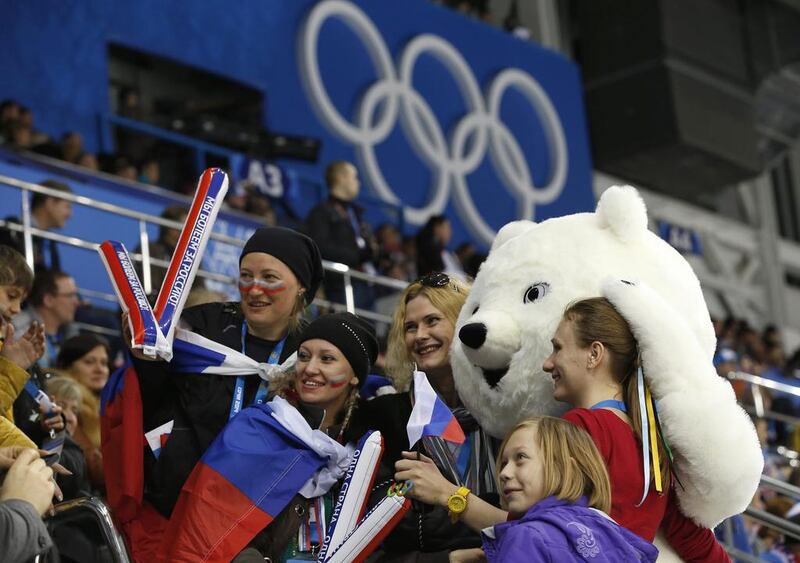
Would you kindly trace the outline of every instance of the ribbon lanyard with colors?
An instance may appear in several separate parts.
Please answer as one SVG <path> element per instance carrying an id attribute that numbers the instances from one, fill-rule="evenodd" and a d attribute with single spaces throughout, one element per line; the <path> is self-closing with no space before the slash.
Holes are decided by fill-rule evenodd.
<path id="1" fill-rule="evenodd" d="M 235 384 L 235 388 L 228 419 L 232 418 L 241 411 L 244 399 L 245 376 L 237 376 Z M 275 345 L 266 363 L 273 365 L 279 364 L 281 355 L 286 341 L 286 336 Z M 255 399 L 255 404 L 264 404 L 268 395 L 268 386 L 267 382 L 263 381 L 259 384 Z M 243 321 L 241 332 L 241 353 L 246 355 L 246 345 L 247 323 Z"/>
<path id="2" fill-rule="evenodd" d="M 642 437 L 642 453 L 644 486 L 642 498 L 636 506 L 642 506 L 649 492 L 650 480 L 650 462 L 652 457 L 653 474 L 655 489 L 659 494 L 663 493 L 663 487 L 660 468 L 660 459 L 657 438 L 658 429 L 655 406 L 649 389 L 645 384 L 642 366 L 637 369 L 637 385 Z M 592 410 L 602 408 L 613 408 L 628 413 L 624 402 L 615 400 L 605 400 L 591 406 Z"/>

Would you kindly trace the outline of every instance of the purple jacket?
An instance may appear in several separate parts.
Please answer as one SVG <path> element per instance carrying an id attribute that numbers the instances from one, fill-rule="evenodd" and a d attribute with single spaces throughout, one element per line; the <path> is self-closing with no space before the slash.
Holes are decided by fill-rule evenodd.
<path id="1" fill-rule="evenodd" d="M 573 504 L 550 496 L 537 503 L 520 519 L 499 524 L 485 530 L 482 535 L 484 551 L 489 562 L 583 562 L 587 561 L 617 563 L 624 562 L 655 561 L 659 551 L 651 544 L 616 523 L 602 512 L 588 507 L 587 498 L 583 497 Z"/>

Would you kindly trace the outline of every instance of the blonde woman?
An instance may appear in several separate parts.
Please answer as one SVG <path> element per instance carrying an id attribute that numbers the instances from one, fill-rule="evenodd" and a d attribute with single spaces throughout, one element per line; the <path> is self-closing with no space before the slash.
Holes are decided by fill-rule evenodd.
<path id="1" fill-rule="evenodd" d="M 413 405 L 413 390 L 408 390 L 414 367 L 426 374 L 432 386 L 455 414 L 469 440 L 458 452 L 452 452 L 447 444 L 437 438 L 424 438 L 421 448 L 423 453 L 431 457 L 452 482 L 462 482 L 473 494 L 484 498 L 491 503 L 497 503 L 493 443 L 463 406 L 455 388 L 449 353 L 454 336 L 456 320 L 468 294 L 469 287 L 443 273 L 433 273 L 411 284 L 405 289 L 395 310 L 388 343 L 386 366 L 396 388 L 408 391 L 398 394 L 381 396 L 365 403 L 358 413 L 364 420 L 364 425 L 380 430 L 385 438 L 385 453 L 379 478 L 391 478 L 397 462 L 403 458 L 403 451 L 409 449 L 406 427 Z M 385 560 L 395 560 L 416 553 L 424 553 L 424 561 L 447 561 L 449 550 L 480 546 L 480 536 L 459 522 L 453 524 L 446 508 L 429 508 L 416 505 L 386 539 L 383 547 Z"/>

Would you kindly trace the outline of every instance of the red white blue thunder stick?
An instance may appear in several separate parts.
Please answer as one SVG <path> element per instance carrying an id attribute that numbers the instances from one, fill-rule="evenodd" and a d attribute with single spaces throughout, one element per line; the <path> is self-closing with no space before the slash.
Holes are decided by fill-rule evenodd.
<path id="1" fill-rule="evenodd" d="M 184 306 L 187 297 L 190 291 L 215 220 L 228 188 L 228 176 L 218 168 L 211 168 L 204 171 L 199 180 L 197 188 L 191 207 L 168 268 L 154 308 L 154 313 L 163 334 L 170 344 L 173 340 L 175 326 Z"/>
<path id="2" fill-rule="evenodd" d="M 158 326 L 144 290 L 141 284 L 125 247 L 120 241 L 103 241 L 98 250 L 123 311 L 127 313 L 131 336 L 131 347 L 142 350 L 145 355 L 152 357 L 168 352 L 171 357 L 171 346 L 164 338 Z"/>

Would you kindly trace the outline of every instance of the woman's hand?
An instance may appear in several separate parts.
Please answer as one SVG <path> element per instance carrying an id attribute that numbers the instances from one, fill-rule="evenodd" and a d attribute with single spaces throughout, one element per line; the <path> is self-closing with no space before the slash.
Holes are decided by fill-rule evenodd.
<path id="1" fill-rule="evenodd" d="M 487 560 L 485 554 L 481 548 L 473 548 L 471 549 L 466 549 L 451 551 L 449 555 L 449 559 L 450 563 L 485 563 Z"/>
<path id="2" fill-rule="evenodd" d="M 6 323 L 5 330 L 5 342 L 0 354 L 20 367 L 21 369 L 26 370 L 44 355 L 45 347 L 45 341 L 44 328 L 42 324 L 34 321 L 23 335 L 15 341 L 14 338 L 15 331 L 12 323 Z"/>
<path id="3" fill-rule="evenodd" d="M 395 463 L 396 472 L 394 478 L 399 483 L 403 481 L 411 481 L 413 486 L 405 495 L 409 497 L 431 505 L 447 506 L 448 498 L 459 488 L 443 477 L 433 460 L 426 456 L 412 452 L 406 451 L 402 453 L 403 458 Z"/>
<path id="4" fill-rule="evenodd" d="M 52 411 L 45 411 L 46 407 L 43 403 L 40 407 L 40 412 L 42 416 L 41 423 L 41 427 L 47 432 L 53 431 L 58 432 L 65 428 L 64 418 L 62 414 L 63 410 L 61 406 L 54 404 L 53 405 Z"/>
<path id="5" fill-rule="evenodd" d="M 121 315 L 121 319 L 122 339 L 132 356 L 138 359 L 148 361 L 159 361 L 159 358 L 155 358 L 145 355 L 141 349 L 132 348 L 131 343 L 133 339 L 131 333 L 128 313 L 123 311 Z"/>

